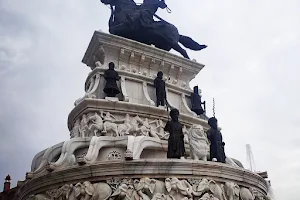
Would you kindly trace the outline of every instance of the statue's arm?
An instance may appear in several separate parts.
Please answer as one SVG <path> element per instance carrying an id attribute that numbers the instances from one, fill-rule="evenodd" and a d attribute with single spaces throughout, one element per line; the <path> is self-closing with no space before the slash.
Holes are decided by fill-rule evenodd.
<path id="1" fill-rule="evenodd" d="M 114 122 L 118 119 L 113 115 L 111 113 L 111 117 L 112 117 Z"/>
<path id="2" fill-rule="evenodd" d="M 107 71 L 105 71 L 103 75 L 104 79 L 107 79 L 108 75 L 107 77 Z"/>
<path id="3" fill-rule="evenodd" d="M 207 135 L 208 140 L 211 141 L 211 133 L 209 129 L 206 133 Z"/>
<path id="4" fill-rule="evenodd" d="M 181 127 L 181 138 L 184 139 L 183 127 L 182 129 Z"/>
<path id="5" fill-rule="evenodd" d="M 170 122 L 168 121 L 165 126 L 164 129 L 164 131 L 170 132 L 169 131 Z"/>
<path id="6" fill-rule="evenodd" d="M 157 78 L 155 78 L 153 84 L 154 82 L 154 87 L 157 88 Z"/>

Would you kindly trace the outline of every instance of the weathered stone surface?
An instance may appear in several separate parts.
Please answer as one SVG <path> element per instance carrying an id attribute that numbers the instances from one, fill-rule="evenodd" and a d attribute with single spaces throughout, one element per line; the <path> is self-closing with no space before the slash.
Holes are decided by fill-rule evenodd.
<path id="1" fill-rule="evenodd" d="M 124 161 L 114 160 L 103 162 L 99 162 L 95 164 L 65 168 L 65 169 L 53 172 L 47 175 L 36 177 L 27 181 L 25 185 L 20 190 L 20 198 L 23 199 L 33 193 L 39 193 L 62 186 L 62 183 L 67 183 L 75 185 L 78 182 L 83 182 L 83 180 L 88 180 L 92 182 L 97 182 L 106 181 L 108 177 L 127 178 L 138 179 L 144 177 L 159 179 L 165 179 L 171 177 L 176 177 L 180 180 L 199 179 L 205 178 L 206 179 L 215 181 L 221 187 L 220 183 L 232 182 L 244 188 L 255 188 L 257 193 L 266 194 L 267 190 L 267 185 L 265 180 L 258 175 L 244 169 L 232 167 L 228 165 L 220 163 L 203 161 L 182 160 L 174 159 L 140 159 L 142 160 Z"/>

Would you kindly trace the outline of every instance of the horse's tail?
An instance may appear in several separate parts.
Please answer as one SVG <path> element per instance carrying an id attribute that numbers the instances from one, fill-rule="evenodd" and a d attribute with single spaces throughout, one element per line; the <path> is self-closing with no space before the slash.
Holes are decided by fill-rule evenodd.
<path id="1" fill-rule="evenodd" d="M 183 46 L 192 50 L 197 51 L 201 50 L 207 47 L 206 45 L 201 45 L 195 41 L 191 38 L 187 36 L 181 35 L 179 37 L 179 41 Z"/>

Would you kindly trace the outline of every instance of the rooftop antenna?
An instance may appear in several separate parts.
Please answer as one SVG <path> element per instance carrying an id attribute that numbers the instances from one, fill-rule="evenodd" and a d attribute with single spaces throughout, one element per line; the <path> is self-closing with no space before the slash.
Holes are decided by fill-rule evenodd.
<path id="1" fill-rule="evenodd" d="M 249 166 L 249 170 L 259 175 L 263 178 L 266 179 L 268 178 L 268 174 L 267 171 L 257 171 L 256 168 L 254 160 L 254 158 L 251 148 L 250 144 L 246 144 L 247 162 L 248 161 Z"/>
<path id="2" fill-rule="evenodd" d="M 256 170 L 254 159 L 250 144 L 246 144 L 247 162 L 248 161 L 250 171 L 255 172 Z"/>

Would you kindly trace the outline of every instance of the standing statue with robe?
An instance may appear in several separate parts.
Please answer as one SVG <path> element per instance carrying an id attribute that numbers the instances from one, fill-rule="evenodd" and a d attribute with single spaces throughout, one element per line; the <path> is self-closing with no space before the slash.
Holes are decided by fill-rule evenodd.
<path id="1" fill-rule="evenodd" d="M 191 110 L 197 114 L 198 115 L 200 115 L 204 113 L 205 111 L 202 107 L 201 105 L 206 103 L 204 102 L 206 101 L 202 102 L 201 99 L 201 95 L 200 97 L 198 86 L 196 86 L 194 87 L 194 91 L 191 95 L 191 100 L 192 106 Z"/>
<path id="2" fill-rule="evenodd" d="M 211 128 L 207 131 L 207 135 L 208 139 L 210 142 L 210 160 L 215 161 L 220 162 L 225 163 L 226 158 L 224 150 L 225 143 L 223 141 L 221 132 L 218 129 L 217 119 L 214 117 L 213 117 L 208 120 L 208 123 Z"/>
<path id="3" fill-rule="evenodd" d="M 165 104 L 166 97 L 165 82 L 163 79 L 163 73 L 164 72 L 160 71 L 157 73 L 157 77 L 154 80 L 154 86 L 156 89 L 156 105 L 157 107 L 161 105 L 162 106 L 166 105 Z"/>
<path id="4" fill-rule="evenodd" d="M 170 132 L 169 133 L 167 158 L 175 158 L 179 159 L 184 157 L 185 153 L 184 140 L 184 135 L 182 130 L 183 128 L 182 124 L 178 121 L 179 113 L 180 112 L 176 109 L 173 109 L 170 111 L 171 121 L 168 121 L 164 129 L 164 131 Z"/>
<path id="5" fill-rule="evenodd" d="M 104 77 L 106 81 L 106 82 L 105 86 L 103 90 L 105 94 L 109 97 L 116 97 L 116 95 L 120 93 L 120 91 L 117 85 L 116 80 L 117 82 L 120 78 L 118 74 L 119 73 L 114 70 L 115 64 L 112 62 L 110 62 L 109 65 L 109 69 L 104 72 Z"/>

